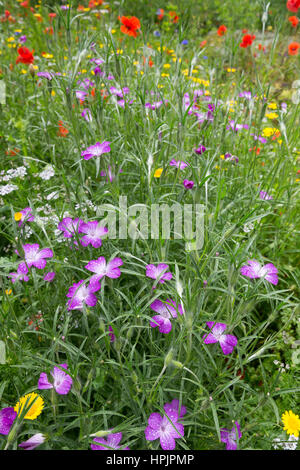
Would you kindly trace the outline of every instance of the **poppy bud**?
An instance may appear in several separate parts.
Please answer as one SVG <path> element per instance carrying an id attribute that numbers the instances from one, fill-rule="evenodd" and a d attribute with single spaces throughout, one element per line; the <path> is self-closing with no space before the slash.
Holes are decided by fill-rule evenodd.
<path id="1" fill-rule="evenodd" d="M 30 64 L 29 67 L 29 72 L 33 78 L 35 75 L 35 70 L 33 64 Z"/>

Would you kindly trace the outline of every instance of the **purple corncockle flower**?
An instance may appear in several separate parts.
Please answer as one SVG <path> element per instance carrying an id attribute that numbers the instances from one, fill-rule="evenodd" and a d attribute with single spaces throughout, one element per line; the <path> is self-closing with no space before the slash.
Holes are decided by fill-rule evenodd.
<path id="1" fill-rule="evenodd" d="M 96 64 L 96 65 L 100 65 L 105 62 L 102 58 L 93 58 L 89 60 L 91 61 L 89 62 L 92 62 Z"/>
<path id="2" fill-rule="evenodd" d="M 182 161 L 177 161 L 174 159 L 172 159 L 169 164 L 171 166 L 175 166 L 179 169 L 181 170 L 185 169 L 188 165 L 186 162 Z"/>
<path id="3" fill-rule="evenodd" d="M 89 108 L 86 108 L 82 111 L 81 116 L 88 122 L 92 122 L 92 116 L 91 112 Z"/>
<path id="4" fill-rule="evenodd" d="M 104 73 L 98 65 L 93 71 L 94 71 L 95 76 L 98 76 L 103 77 L 104 75 Z"/>
<path id="5" fill-rule="evenodd" d="M 127 101 L 123 100 L 125 99 L 121 99 L 117 101 L 117 103 L 120 107 L 125 108 L 125 104 L 130 105 L 133 103 L 133 100 Z"/>
<path id="6" fill-rule="evenodd" d="M 271 200 L 274 198 L 266 192 L 264 191 L 260 191 L 259 195 L 260 199 L 267 200 Z"/>
<path id="7" fill-rule="evenodd" d="M 81 90 L 76 90 L 76 98 L 82 101 L 84 101 L 86 97 L 89 94 L 85 91 Z"/>
<path id="8" fill-rule="evenodd" d="M 237 448 L 237 440 L 239 440 L 242 436 L 239 423 L 235 420 L 235 424 L 231 430 L 225 429 L 227 428 L 222 428 L 220 431 L 221 438 L 221 442 L 226 443 L 226 450 L 236 450 Z"/>
<path id="9" fill-rule="evenodd" d="M 30 222 L 34 221 L 35 218 L 33 214 L 32 213 L 32 208 L 31 210 L 30 206 L 19 211 L 22 215 L 22 217 L 19 222 L 18 225 L 20 227 L 26 222 Z"/>
<path id="10" fill-rule="evenodd" d="M 79 233 L 80 228 L 83 223 L 84 223 L 81 219 L 77 218 L 73 220 L 71 217 L 66 217 L 62 219 L 62 221 L 58 224 L 57 228 L 62 231 L 65 238 L 72 238 L 75 233 Z"/>
<path id="11" fill-rule="evenodd" d="M 154 328 L 158 326 L 161 333 L 167 334 L 171 331 L 172 327 L 171 323 L 170 318 L 177 318 L 177 311 L 181 315 L 183 315 L 183 309 L 181 303 L 176 306 L 176 302 L 171 299 L 168 299 L 164 302 L 158 299 L 156 299 L 149 307 L 158 314 L 151 318 L 154 321 L 150 321 L 150 326 Z"/>
<path id="12" fill-rule="evenodd" d="M 123 98 L 124 96 L 124 95 L 128 94 L 130 90 L 129 89 L 128 87 L 125 87 L 121 89 L 119 89 L 113 86 L 109 88 L 109 89 L 112 95 L 118 96 L 119 98 Z"/>
<path id="13" fill-rule="evenodd" d="M 38 433 L 34 435 L 26 441 L 25 441 L 18 445 L 25 450 L 32 450 L 39 446 L 39 445 L 43 444 L 46 438 L 42 433 Z"/>
<path id="14" fill-rule="evenodd" d="M 92 441 L 96 443 L 95 444 L 91 444 L 91 449 L 94 450 L 113 450 L 111 449 L 118 450 L 130 450 L 130 448 L 128 447 L 122 448 L 122 446 L 119 446 L 120 442 L 122 439 L 122 433 L 121 432 L 117 433 L 112 433 L 107 436 L 107 439 L 101 437 L 97 437 Z"/>
<path id="15" fill-rule="evenodd" d="M 12 272 L 7 276 L 11 277 L 12 284 L 13 283 L 15 283 L 17 281 L 22 281 L 27 282 L 29 279 L 28 275 L 27 277 L 28 269 L 25 263 L 20 263 L 17 269 L 17 272 Z"/>
<path id="16" fill-rule="evenodd" d="M 84 233 L 85 235 L 80 239 L 80 243 L 85 247 L 89 245 L 90 244 L 95 248 L 99 248 L 102 244 L 102 242 L 101 237 L 105 235 L 108 231 L 107 227 L 102 227 L 98 221 L 91 221 L 86 223 L 82 223 L 79 230 L 79 233 Z"/>
<path id="17" fill-rule="evenodd" d="M 239 161 L 238 157 L 229 153 L 226 153 L 224 156 L 224 160 L 228 160 L 233 161 L 233 162 L 238 163 Z"/>
<path id="18" fill-rule="evenodd" d="M 232 120 L 230 121 L 229 122 L 229 126 L 226 127 L 227 130 L 229 130 L 231 129 L 235 131 L 236 132 L 242 129 L 249 129 L 249 126 L 246 124 L 239 124 L 234 122 L 236 121 Z"/>
<path id="19" fill-rule="evenodd" d="M 199 155 L 200 155 L 206 151 L 206 147 L 202 145 L 201 144 L 198 148 L 194 148 L 194 152 Z"/>
<path id="20" fill-rule="evenodd" d="M 27 41 L 27 36 L 26 35 L 22 35 L 21 37 L 20 35 L 19 42 L 23 44 Z"/>
<path id="21" fill-rule="evenodd" d="M 262 143 L 267 143 L 267 139 L 259 135 L 259 136 L 256 135 L 251 133 L 250 135 L 255 139 L 253 140 L 258 140 Z"/>
<path id="22" fill-rule="evenodd" d="M 146 276 L 150 278 L 155 280 L 159 279 L 158 283 L 163 283 L 167 280 L 171 280 L 173 276 L 171 272 L 166 272 L 166 270 L 170 268 L 167 264 L 161 263 L 156 266 L 152 264 L 146 266 Z"/>
<path id="23" fill-rule="evenodd" d="M 160 108 L 163 104 L 167 104 L 168 102 L 168 101 L 166 98 L 163 102 L 162 100 L 151 103 L 149 102 L 145 103 L 145 107 L 153 110 Z"/>
<path id="24" fill-rule="evenodd" d="M 0 434 L 4 435 L 8 435 L 15 419 L 16 419 L 17 415 L 17 413 L 15 412 L 13 407 L 7 407 L 0 410 Z"/>
<path id="25" fill-rule="evenodd" d="M 93 279 L 93 277 L 87 285 L 84 280 L 80 280 L 78 283 L 74 283 L 70 288 L 66 296 L 70 299 L 67 303 L 68 305 L 68 310 L 82 310 L 85 304 L 91 307 L 95 306 L 97 302 L 97 297 L 93 294 L 101 289 L 101 285 L 98 281 L 98 279 Z"/>
<path id="26" fill-rule="evenodd" d="M 147 441 L 152 441 L 160 438 L 160 443 L 163 450 L 174 450 L 176 445 L 175 440 L 180 438 L 184 436 L 184 427 L 182 423 L 178 423 L 178 411 L 173 408 L 170 408 L 168 403 L 164 408 L 166 415 L 162 416 L 158 413 L 152 413 L 148 420 L 148 425 L 145 430 L 145 437 Z"/>
<path id="27" fill-rule="evenodd" d="M 46 273 L 43 279 L 44 281 L 51 282 L 54 280 L 56 274 L 54 273 L 56 272 L 49 272 L 47 273 Z"/>
<path id="28" fill-rule="evenodd" d="M 108 335 L 110 336 L 110 342 L 114 342 L 115 340 L 115 336 L 113 330 L 113 329 L 110 325 L 109 327 L 109 331 Z"/>
<path id="29" fill-rule="evenodd" d="M 110 278 L 115 279 L 121 276 L 121 272 L 119 266 L 123 266 L 123 262 L 121 258 L 114 258 L 106 264 L 106 259 L 102 256 L 96 260 L 92 260 L 84 267 L 88 270 L 96 274 L 90 279 L 93 280 L 98 281 L 105 276 Z"/>
<path id="30" fill-rule="evenodd" d="M 186 178 L 183 182 L 183 184 L 186 190 L 187 189 L 192 189 L 194 185 L 194 182 L 191 180 L 187 180 Z"/>
<path id="31" fill-rule="evenodd" d="M 96 144 L 89 147 L 84 151 L 80 155 L 83 156 L 85 160 L 88 160 L 93 157 L 98 157 L 105 153 L 109 153 L 111 150 L 109 141 L 105 141 L 101 143 L 97 142 Z"/>
<path id="32" fill-rule="evenodd" d="M 88 89 L 90 87 L 94 87 L 95 85 L 96 84 L 87 78 L 86 78 L 82 81 L 79 80 L 77 83 L 77 86 L 78 84 L 80 88 L 81 87 L 85 89 Z"/>
<path id="33" fill-rule="evenodd" d="M 173 399 L 171 403 L 167 403 L 164 407 L 165 411 L 167 411 L 170 409 L 174 409 L 179 415 L 179 411 L 180 411 L 179 419 L 180 418 L 181 418 L 185 415 L 187 411 L 185 406 L 183 405 L 182 404 L 180 410 L 179 407 L 179 400 L 177 399 Z"/>
<path id="34" fill-rule="evenodd" d="M 239 97 L 243 97 L 249 100 L 251 100 L 252 96 L 251 92 L 249 91 L 244 91 L 240 93 L 239 96 Z"/>
<path id="35" fill-rule="evenodd" d="M 206 344 L 216 343 L 219 342 L 223 352 L 226 355 L 231 354 L 238 341 L 234 335 L 227 334 L 223 334 L 227 327 L 227 325 L 223 323 L 217 323 L 213 321 L 208 321 L 210 322 L 206 322 L 207 326 L 211 329 L 211 332 L 203 336 L 204 342 Z"/>
<path id="36" fill-rule="evenodd" d="M 278 285 L 278 271 L 276 267 L 271 263 L 269 263 L 263 266 L 256 260 L 248 260 L 247 262 L 248 264 L 241 267 L 240 271 L 242 275 L 251 278 L 249 279 L 263 278 L 274 285 Z"/>
<path id="37" fill-rule="evenodd" d="M 38 390 L 50 389 L 54 388 L 57 393 L 61 395 L 65 395 L 68 394 L 72 386 L 73 381 L 70 375 L 59 368 L 68 369 L 67 363 L 59 364 L 59 367 L 55 367 L 50 373 L 53 378 L 53 383 L 49 382 L 47 374 L 44 372 L 41 373 L 38 382 Z"/>
<path id="38" fill-rule="evenodd" d="M 53 76 L 50 72 L 46 71 L 42 72 L 37 72 L 37 76 L 43 78 L 45 78 L 50 81 L 52 80 Z"/>
<path id="39" fill-rule="evenodd" d="M 20 263 L 21 269 L 25 270 L 24 266 L 27 266 L 29 268 L 33 266 L 39 269 L 44 269 L 47 263 L 46 258 L 53 258 L 53 251 L 49 248 L 45 248 L 40 250 L 39 244 L 27 244 L 22 246 L 24 251 L 25 257 L 25 262 Z M 16 253 L 20 255 L 16 249 Z"/>

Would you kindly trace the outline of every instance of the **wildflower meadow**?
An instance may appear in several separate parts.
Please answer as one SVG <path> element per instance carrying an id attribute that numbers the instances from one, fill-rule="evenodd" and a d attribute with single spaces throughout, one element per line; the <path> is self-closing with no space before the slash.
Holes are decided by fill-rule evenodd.
<path id="1" fill-rule="evenodd" d="M 299 385 L 300 345 L 300 251 L 300 0 L 170 0 L 68 0 L 0 0 L 0 450 L 116 450 L 120 451 L 293 450 L 299 449 L 300 413 Z"/>

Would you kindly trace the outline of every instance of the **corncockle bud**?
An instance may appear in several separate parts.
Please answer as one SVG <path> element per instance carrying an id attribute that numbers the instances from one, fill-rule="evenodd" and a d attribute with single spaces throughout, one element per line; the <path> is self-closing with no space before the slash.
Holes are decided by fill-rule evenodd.
<path id="1" fill-rule="evenodd" d="M 172 365 L 180 369 L 182 369 L 184 366 L 181 362 L 172 360 L 171 363 Z"/>
<path id="2" fill-rule="evenodd" d="M 95 433 L 90 435 L 90 437 L 103 437 L 109 434 L 111 432 L 109 431 L 99 431 Z"/>
<path id="3" fill-rule="evenodd" d="M 165 358 L 165 359 L 164 363 L 165 367 L 169 366 L 173 359 L 173 349 L 170 349 L 170 350 L 167 354 Z"/>

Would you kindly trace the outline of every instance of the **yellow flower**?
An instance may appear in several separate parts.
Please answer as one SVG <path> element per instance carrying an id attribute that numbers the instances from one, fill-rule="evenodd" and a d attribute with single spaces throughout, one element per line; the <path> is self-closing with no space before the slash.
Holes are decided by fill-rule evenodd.
<path id="1" fill-rule="evenodd" d="M 161 76 L 164 77 L 168 77 L 171 76 L 167 73 L 162 73 Z"/>
<path id="2" fill-rule="evenodd" d="M 33 420 L 37 418 L 41 413 L 43 408 L 44 408 L 44 402 L 41 396 L 33 392 L 32 392 L 20 398 L 16 405 L 15 404 L 14 410 L 20 416 L 24 409 L 26 403 L 26 409 L 28 410 L 23 418 Z"/>
<path id="3" fill-rule="evenodd" d="M 262 134 L 264 137 L 268 137 L 272 136 L 277 133 L 279 133 L 278 129 L 274 128 L 273 128 L 268 127 L 263 129 Z"/>
<path id="4" fill-rule="evenodd" d="M 269 103 L 267 107 L 270 109 L 277 109 L 277 104 L 273 102 L 271 103 Z"/>
<path id="5" fill-rule="evenodd" d="M 10 295 L 12 293 L 12 289 L 6 289 L 5 291 L 6 295 Z"/>
<path id="6" fill-rule="evenodd" d="M 16 221 L 20 221 L 22 218 L 22 213 L 20 212 L 16 212 L 14 215 L 15 222 Z"/>
<path id="7" fill-rule="evenodd" d="M 169 69 L 171 66 L 171 65 L 167 63 L 163 65 L 163 68 Z"/>
<path id="8" fill-rule="evenodd" d="M 269 119 L 276 119 L 278 116 L 278 114 L 274 112 L 270 112 L 272 113 L 267 113 L 265 116 Z"/>
<path id="9" fill-rule="evenodd" d="M 296 436 L 297 438 L 299 435 L 300 425 L 300 421 L 299 416 L 294 414 L 290 409 L 289 411 L 285 411 L 281 418 L 283 422 L 284 426 L 283 430 L 286 430 L 287 434 Z"/>
<path id="10" fill-rule="evenodd" d="M 53 54 L 47 53 L 42 53 L 42 57 L 47 58 L 45 59 L 49 59 L 53 58 Z"/>
<path id="11" fill-rule="evenodd" d="M 162 168 L 159 168 L 155 171 L 154 176 L 156 178 L 160 178 L 161 174 L 162 174 L 163 170 Z"/>

